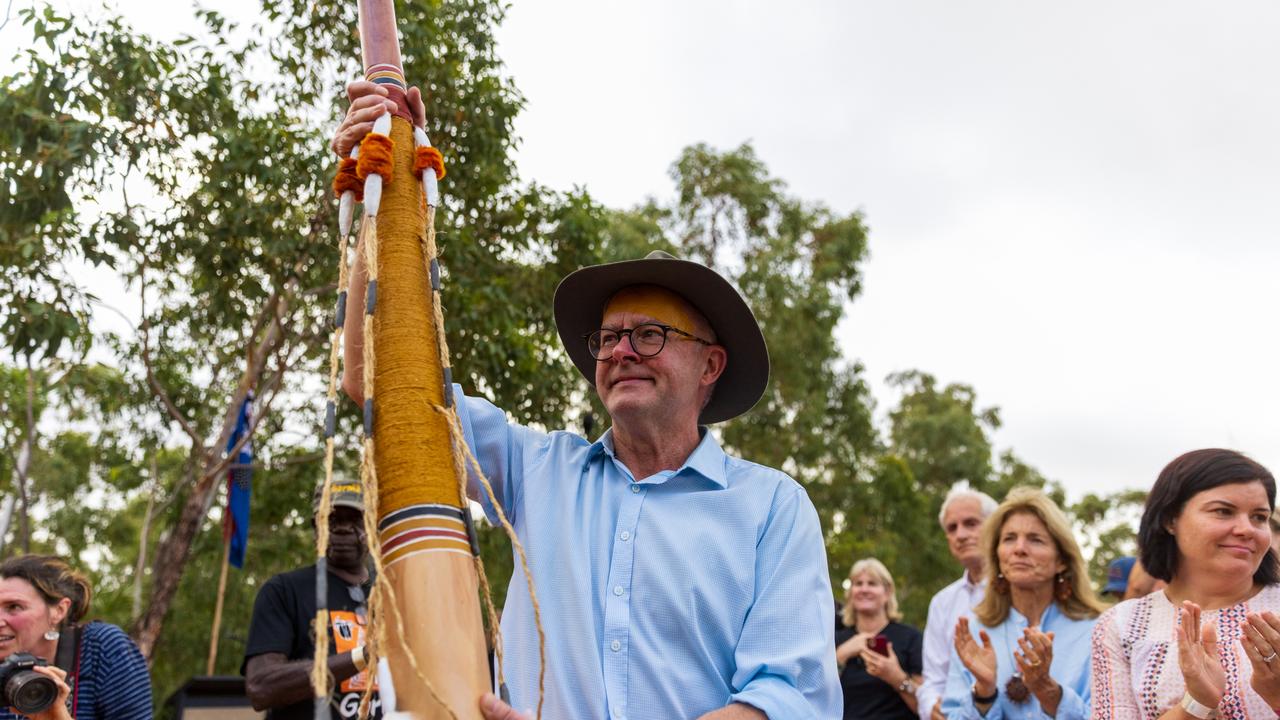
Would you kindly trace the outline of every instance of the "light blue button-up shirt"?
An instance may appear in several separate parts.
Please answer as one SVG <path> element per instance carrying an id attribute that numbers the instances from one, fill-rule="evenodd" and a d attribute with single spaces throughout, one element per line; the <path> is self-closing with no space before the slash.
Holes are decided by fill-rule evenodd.
<path id="1" fill-rule="evenodd" d="M 843 704 L 835 665 L 830 583 L 818 517 L 804 489 L 784 473 L 726 455 L 708 431 L 681 468 L 637 479 L 614 455 L 610 431 L 594 443 L 567 432 L 544 433 L 509 422 L 503 412 L 484 400 L 466 398 L 455 388 L 464 433 L 526 550 L 545 629 L 547 662 L 544 716 L 552 720 L 691 719 L 736 701 L 759 708 L 773 720 L 838 719 Z M 508 687 L 516 709 L 534 708 L 538 698 L 538 640 L 528 588 L 518 566 L 509 587 L 501 624 Z M 489 500 L 477 495 L 491 520 L 497 520 Z"/>
<path id="2" fill-rule="evenodd" d="M 1005 686 L 1016 670 L 1012 653 L 1019 649 L 1017 642 L 1028 625 L 1026 618 L 1012 607 L 1004 623 L 994 628 L 986 628 L 969 613 L 970 629 L 979 643 L 978 629 L 986 629 L 996 653 L 998 698 L 984 716 L 978 712 L 972 697 L 973 676 L 960 660 L 953 647 L 942 711 L 949 720 L 1086 720 L 1090 717 L 1091 695 L 1091 637 L 1096 618 L 1074 620 L 1061 613 L 1057 603 L 1053 601 L 1045 611 L 1039 625 L 1041 632 L 1054 632 L 1053 653 L 1049 674 L 1062 688 L 1062 695 L 1055 717 L 1043 713 L 1034 694 L 1030 694 L 1026 701 L 1016 704 L 1005 695 Z"/>

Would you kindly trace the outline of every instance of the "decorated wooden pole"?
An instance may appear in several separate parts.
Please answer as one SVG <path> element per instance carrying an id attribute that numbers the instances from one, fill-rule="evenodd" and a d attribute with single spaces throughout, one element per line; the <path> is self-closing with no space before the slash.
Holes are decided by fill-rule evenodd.
<path id="1" fill-rule="evenodd" d="M 365 310 L 365 432 L 366 490 L 376 489 L 376 525 L 368 533 L 381 571 L 373 620 L 395 686 L 396 710 L 427 720 L 439 718 L 479 719 L 478 698 L 491 688 L 479 598 L 478 552 L 465 494 L 463 452 L 451 429 L 453 395 L 439 309 L 440 276 L 436 262 L 433 223 L 443 165 L 423 130 L 413 128 L 401 61 L 392 0 L 358 0 L 365 78 L 386 88 L 398 111 L 379 120 L 358 149 L 357 174 L 364 179 L 365 218 L 362 227 L 369 278 Z"/>

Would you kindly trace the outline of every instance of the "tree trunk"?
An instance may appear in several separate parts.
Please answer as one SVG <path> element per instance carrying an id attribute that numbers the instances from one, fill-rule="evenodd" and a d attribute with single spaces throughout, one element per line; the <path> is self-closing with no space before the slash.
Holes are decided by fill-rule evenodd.
<path id="1" fill-rule="evenodd" d="M 248 391 L 259 382 L 268 359 L 276 350 L 283 339 L 282 319 L 285 312 L 285 303 L 281 299 L 274 313 L 274 319 L 261 342 L 255 347 L 249 363 L 224 417 L 217 440 L 206 448 L 193 448 L 189 473 L 183 484 L 192 486 L 185 500 L 178 521 L 158 545 L 153 571 L 152 592 L 144 612 L 137 620 L 131 633 L 149 664 L 166 617 L 177 591 L 197 533 L 207 518 L 207 507 L 221 477 L 222 450 L 234 429 L 240 408 Z M 190 473 L 199 473 L 194 478 Z"/>
<path id="2" fill-rule="evenodd" d="M 156 451 L 152 451 L 150 462 L 150 471 L 151 487 L 149 492 L 147 508 L 145 513 L 139 539 L 139 551 L 134 573 L 131 618 L 136 622 L 139 618 L 142 607 L 142 594 L 149 536 L 153 519 L 156 496 L 159 486 L 159 481 L 157 471 Z"/>

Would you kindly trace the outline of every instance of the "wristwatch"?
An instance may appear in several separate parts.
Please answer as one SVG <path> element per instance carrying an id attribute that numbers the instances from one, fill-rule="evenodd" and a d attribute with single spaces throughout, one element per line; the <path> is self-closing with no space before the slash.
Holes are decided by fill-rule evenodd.
<path id="1" fill-rule="evenodd" d="M 1181 708 L 1190 715 L 1201 720 L 1207 720 L 1216 714 L 1215 709 L 1197 702 L 1189 693 L 1185 693 L 1180 703 Z"/>
<path id="2" fill-rule="evenodd" d="M 908 675 L 897 687 L 897 691 L 900 692 L 915 695 L 917 690 L 917 686 Z"/>

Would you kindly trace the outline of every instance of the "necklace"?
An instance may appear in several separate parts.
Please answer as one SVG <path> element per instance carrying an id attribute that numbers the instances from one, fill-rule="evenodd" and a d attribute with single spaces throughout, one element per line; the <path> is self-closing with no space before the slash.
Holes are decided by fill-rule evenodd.
<path id="1" fill-rule="evenodd" d="M 1012 701 L 1019 704 L 1027 701 L 1030 696 L 1030 692 L 1022 678 L 1021 673 L 1015 670 L 1005 685 L 1005 695 Z M 1008 634 L 1008 622 L 1007 619 L 1003 629 L 1004 638 L 1006 642 L 1006 650 L 1011 668 L 1017 667 L 1013 659 L 1013 653 Z"/>

